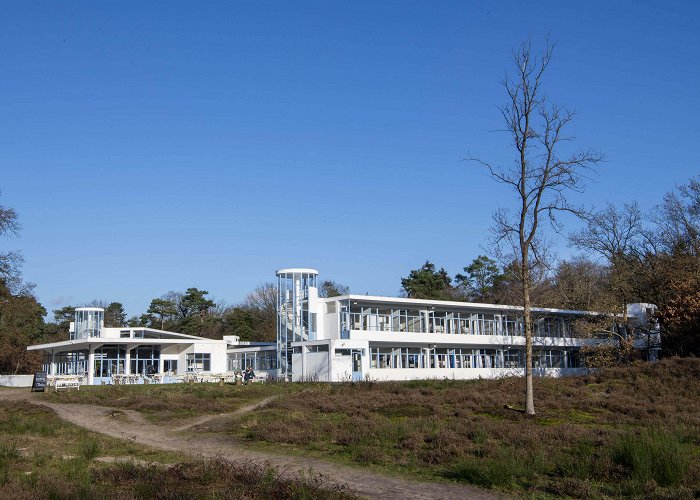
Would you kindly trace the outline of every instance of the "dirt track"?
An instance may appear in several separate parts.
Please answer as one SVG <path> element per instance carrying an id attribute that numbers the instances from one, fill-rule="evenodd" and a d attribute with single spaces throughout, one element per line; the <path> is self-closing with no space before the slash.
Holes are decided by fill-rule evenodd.
<path id="1" fill-rule="evenodd" d="M 268 403 L 270 398 L 227 415 L 201 417 L 184 425 L 172 426 L 151 424 L 135 411 L 91 405 L 48 403 L 41 393 L 32 393 L 27 389 L 0 390 L 0 400 L 24 400 L 51 408 L 60 418 L 87 429 L 121 439 L 125 439 L 156 448 L 179 452 L 187 455 L 211 457 L 219 456 L 234 460 L 250 460 L 271 465 L 289 474 L 316 472 L 332 482 L 346 485 L 356 493 L 367 498 L 463 499 L 489 499 L 505 497 L 467 485 L 418 482 L 372 472 L 369 468 L 357 468 L 335 464 L 318 459 L 301 456 L 278 455 L 248 450 L 231 438 L 201 430 L 212 431 L 241 414 L 255 410 Z"/>

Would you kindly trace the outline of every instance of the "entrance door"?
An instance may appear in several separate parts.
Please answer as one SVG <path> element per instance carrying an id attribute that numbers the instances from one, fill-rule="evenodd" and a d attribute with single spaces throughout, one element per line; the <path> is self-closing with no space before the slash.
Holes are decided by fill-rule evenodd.
<path id="1" fill-rule="evenodd" d="M 352 360 L 352 381 L 360 381 L 363 379 L 362 370 L 362 352 L 361 348 L 360 350 L 351 350 Z"/>

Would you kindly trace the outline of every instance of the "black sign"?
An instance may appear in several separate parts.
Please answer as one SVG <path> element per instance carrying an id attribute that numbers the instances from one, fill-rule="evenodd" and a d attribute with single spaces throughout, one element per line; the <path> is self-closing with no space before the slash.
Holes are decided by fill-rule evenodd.
<path id="1" fill-rule="evenodd" d="M 44 392 L 47 384 L 47 376 L 46 372 L 36 372 L 34 375 L 32 387 L 31 392 Z"/>

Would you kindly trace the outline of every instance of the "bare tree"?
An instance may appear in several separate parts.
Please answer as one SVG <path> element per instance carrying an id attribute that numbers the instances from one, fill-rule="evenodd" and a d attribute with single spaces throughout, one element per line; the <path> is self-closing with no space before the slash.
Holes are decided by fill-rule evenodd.
<path id="1" fill-rule="evenodd" d="M 247 295 L 241 306 L 244 309 L 251 313 L 255 319 L 256 336 L 260 340 L 268 341 L 276 339 L 277 303 L 278 290 L 276 284 L 271 282 L 266 282 L 261 284 L 254 290 Z"/>
<path id="2" fill-rule="evenodd" d="M 265 282 L 256 287 L 256 289 L 247 295 L 242 305 L 246 308 L 252 309 L 273 317 L 276 315 L 277 301 L 277 284 L 270 282 Z"/>
<path id="3" fill-rule="evenodd" d="M 603 155 L 591 150 L 582 151 L 566 154 L 561 151 L 563 144 L 574 139 L 564 134 L 564 130 L 574 117 L 574 112 L 549 103 L 542 88 L 543 77 L 552 57 L 554 45 L 547 40 L 544 52 L 539 56 L 533 53 L 530 42 L 524 42 L 512 53 L 516 68 L 513 75 L 506 74 L 502 82 L 509 99 L 500 109 L 508 133 L 517 153 L 515 165 L 507 167 L 500 167 L 476 158 L 468 158 L 486 167 L 494 179 L 512 189 L 516 196 L 517 206 L 514 210 L 500 209 L 494 213 L 494 239 L 499 248 L 506 247 L 517 260 L 520 282 L 522 288 L 526 345 L 525 377 L 526 381 L 525 414 L 535 415 L 532 381 L 532 342 L 531 291 L 533 283 L 532 272 L 541 266 L 544 252 L 542 229 L 542 223 L 549 221 L 557 231 L 561 229 L 556 219 L 559 213 L 566 212 L 579 216 L 583 214 L 583 210 L 568 201 L 567 196 L 571 191 L 580 192 L 584 189 L 584 173 L 603 159 Z"/>
<path id="4" fill-rule="evenodd" d="M 664 195 L 663 201 L 654 211 L 651 218 L 656 227 L 657 246 L 669 254 L 693 256 L 691 257 L 700 258 L 700 175 L 696 178 L 691 178 L 688 185 L 684 185 Z"/>
<path id="5" fill-rule="evenodd" d="M 32 286 L 27 287 L 23 287 L 21 267 L 24 261 L 23 257 L 19 252 L 13 251 L 2 251 L 0 254 L 0 284 L 4 284 L 12 292 L 19 295 L 31 293 Z M 14 209 L 0 205 L 0 236 L 18 236 L 20 228 L 17 214 Z"/>
<path id="6" fill-rule="evenodd" d="M 610 266 L 610 285 L 622 311 L 624 324 L 627 324 L 627 305 L 634 296 L 634 282 L 636 270 L 639 266 L 641 257 L 638 249 L 643 233 L 643 219 L 636 202 L 624 205 L 619 211 L 614 205 L 608 203 L 606 207 L 587 218 L 586 227 L 569 236 L 569 241 L 576 247 L 601 256 L 607 260 Z"/>
<path id="7" fill-rule="evenodd" d="M 570 236 L 570 241 L 578 247 L 601 255 L 611 262 L 617 257 L 629 254 L 633 251 L 642 232 L 642 216 L 636 202 L 625 204 L 623 210 L 618 210 L 613 204 L 608 203 L 605 209 L 598 211 L 587 218 L 586 228 Z"/>

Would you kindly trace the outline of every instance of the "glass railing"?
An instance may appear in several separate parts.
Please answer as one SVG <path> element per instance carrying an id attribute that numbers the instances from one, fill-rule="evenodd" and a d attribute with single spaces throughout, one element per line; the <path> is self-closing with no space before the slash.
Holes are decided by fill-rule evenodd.
<path id="1" fill-rule="evenodd" d="M 455 335 L 516 336 L 524 336 L 524 326 L 522 322 L 505 317 L 500 319 L 468 318 L 457 318 L 431 317 L 427 322 L 425 316 L 415 315 L 400 315 L 349 313 L 349 325 L 342 321 L 341 332 L 349 330 L 380 332 L 409 333 L 433 333 Z M 558 321 L 549 321 L 542 323 L 534 322 L 533 327 L 533 336 L 538 337 L 567 338 L 575 336 L 569 324 Z"/>

